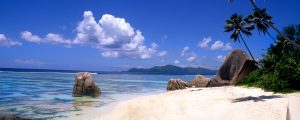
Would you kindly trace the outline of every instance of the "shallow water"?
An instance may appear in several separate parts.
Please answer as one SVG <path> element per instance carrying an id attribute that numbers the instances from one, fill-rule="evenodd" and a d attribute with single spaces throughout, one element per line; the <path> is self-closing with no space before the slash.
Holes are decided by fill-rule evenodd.
<path id="1" fill-rule="evenodd" d="M 44 72 L 10 72 L 0 71 L 0 112 L 15 114 L 21 117 L 43 119 L 55 119 L 67 117 L 65 114 L 74 113 L 78 113 L 84 109 L 95 108 L 99 108 L 112 103 L 131 98 L 135 96 L 145 95 L 163 92 L 165 92 L 167 81 L 171 78 L 180 78 L 187 81 L 193 79 L 195 75 L 146 75 L 112 74 L 92 74 L 97 86 L 99 86 L 102 92 L 101 96 L 96 98 L 88 97 L 72 97 L 72 91 L 75 73 Z M 205 76 L 209 78 L 213 76 Z"/>

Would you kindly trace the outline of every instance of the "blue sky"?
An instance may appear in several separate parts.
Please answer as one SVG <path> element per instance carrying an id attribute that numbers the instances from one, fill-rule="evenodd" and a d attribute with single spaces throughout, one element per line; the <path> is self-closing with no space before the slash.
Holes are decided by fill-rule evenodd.
<path id="1" fill-rule="evenodd" d="M 223 28 L 226 20 L 234 13 L 238 13 L 246 16 L 252 9 L 248 1 L 234 1 L 231 5 L 225 0 L 156 0 L 47 0 L 40 1 L 34 0 L 2 0 L 0 6 L 0 46 L 0 67 L 63 69 L 114 71 L 126 70 L 132 67 L 150 67 L 160 65 L 172 64 L 180 66 L 199 66 L 213 69 L 217 69 L 222 63 L 225 56 L 232 50 L 236 48 L 240 48 L 246 50 L 243 44 L 233 42 L 229 38 L 230 34 L 224 33 Z M 299 9 L 300 2 L 293 0 L 278 1 L 262 0 L 255 1 L 260 7 L 267 8 L 269 14 L 273 16 L 273 21 L 278 28 L 291 24 L 296 24 L 300 22 Z M 253 36 L 245 39 L 255 57 L 259 59 L 273 41 L 268 37 L 254 32 Z M 271 30 L 271 35 L 276 36 L 275 32 Z"/>

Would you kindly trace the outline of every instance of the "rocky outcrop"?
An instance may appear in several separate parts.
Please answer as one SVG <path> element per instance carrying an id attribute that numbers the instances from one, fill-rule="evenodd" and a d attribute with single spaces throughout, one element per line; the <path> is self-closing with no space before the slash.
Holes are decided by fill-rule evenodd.
<path id="1" fill-rule="evenodd" d="M 167 90 L 173 90 L 184 89 L 188 86 L 187 85 L 183 80 L 179 79 L 171 79 L 168 81 Z"/>
<path id="2" fill-rule="evenodd" d="M 27 118 L 23 118 L 16 115 L 10 114 L 0 113 L 0 120 L 34 120 L 36 119 Z"/>
<path id="3" fill-rule="evenodd" d="M 190 81 L 189 80 L 187 84 L 188 86 L 189 87 L 207 87 L 208 84 L 210 80 L 210 78 L 206 78 L 202 75 L 198 75 L 195 77 L 196 78 Z"/>
<path id="4" fill-rule="evenodd" d="M 73 94 L 76 95 L 82 95 L 91 96 L 95 97 L 100 95 L 101 93 L 100 89 L 96 86 L 90 73 L 88 72 L 81 72 L 77 73 L 75 77 L 75 81 L 73 89 Z"/>
<path id="5" fill-rule="evenodd" d="M 208 85 L 208 86 L 212 87 L 217 86 L 230 85 L 234 85 L 243 80 L 245 76 L 249 74 L 249 73 L 257 68 L 255 61 L 253 61 L 250 57 L 250 56 L 240 49 L 236 49 L 230 53 L 226 58 L 223 64 L 220 68 L 216 76 Z"/>

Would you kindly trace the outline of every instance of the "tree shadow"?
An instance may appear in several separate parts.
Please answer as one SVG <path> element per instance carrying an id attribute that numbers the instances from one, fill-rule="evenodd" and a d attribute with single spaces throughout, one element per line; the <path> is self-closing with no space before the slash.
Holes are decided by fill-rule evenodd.
<path id="1" fill-rule="evenodd" d="M 191 92 L 195 91 L 199 91 L 203 89 L 197 89 L 195 90 L 190 90 Z"/>
<path id="2" fill-rule="evenodd" d="M 282 98 L 282 96 L 278 95 L 271 95 L 267 96 L 265 95 L 261 95 L 263 96 L 253 97 L 254 96 L 243 97 L 235 99 L 232 100 L 232 103 L 243 102 L 247 101 L 251 101 L 251 100 L 255 102 L 260 102 L 265 101 L 269 99 Z"/>

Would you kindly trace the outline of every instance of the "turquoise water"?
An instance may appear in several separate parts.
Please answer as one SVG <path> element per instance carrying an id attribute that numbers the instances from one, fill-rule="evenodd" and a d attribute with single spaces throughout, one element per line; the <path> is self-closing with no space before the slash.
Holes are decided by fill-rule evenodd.
<path id="1" fill-rule="evenodd" d="M 135 96 L 145 95 L 163 92 L 165 92 L 167 81 L 171 78 L 179 78 L 186 81 L 194 78 L 194 75 L 140 75 L 118 74 L 92 74 L 97 86 L 99 86 L 102 92 L 101 96 L 96 98 L 88 97 L 72 97 L 72 90 L 74 81 L 75 73 L 42 72 L 10 72 L 0 71 L 0 112 L 15 114 L 21 117 L 43 119 L 52 119 L 65 118 L 64 113 L 66 114 L 83 110 L 83 108 L 97 108 L 116 102 L 128 99 Z M 206 77 L 212 77 L 211 75 Z"/>

